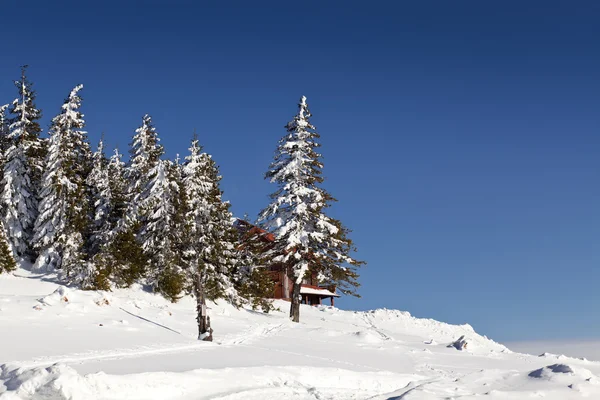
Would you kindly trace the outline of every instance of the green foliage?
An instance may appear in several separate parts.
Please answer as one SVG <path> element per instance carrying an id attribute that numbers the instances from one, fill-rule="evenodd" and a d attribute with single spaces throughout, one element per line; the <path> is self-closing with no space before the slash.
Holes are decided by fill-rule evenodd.
<path id="1" fill-rule="evenodd" d="M 148 260 L 135 237 L 133 228 L 117 233 L 107 247 L 107 256 L 109 262 L 103 267 L 109 269 L 109 274 L 112 278 L 118 287 L 129 287 L 144 276 Z"/>
<path id="2" fill-rule="evenodd" d="M 93 281 L 90 288 L 96 290 L 110 290 L 110 283 L 114 282 L 117 287 L 126 288 L 141 280 L 145 273 L 146 265 L 148 261 L 134 235 L 132 227 L 130 229 L 117 233 L 110 239 L 108 243 L 102 245 L 99 251 L 92 259 L 96 269 Z"/>
<path id="3" fill-rule="evenodd" d="M 267 313 L 275 308 L 274 307 L 271 298 L 273 297 L 275 288 L 273 280 L 269 274 L 268 274 L 260 268 L 253 268 L 252 270 L 237 288 L 239 295 L 244 299 L 249 302 L 253 310 L 261 309 L 263 312 Z"/>
<path id="4" fill-rule="evenodd" d="M 0 225 L 0 273 L 10 272 L 16 270 L 17 266 L 15 261 L 11 250 L 6 239 L 5 232 L 1 223 Z"/>
<path id="5" fill-rule="evenodd" d="M 186 281 L 184 275 L 176 269 L 172 267 L 168 267 L 160 272 L 157 280 L 156 291 L 172 302 L 177 302 L 181 298 L 181 294 L 185 287 Z"/>
<path id="6" fill-rule="evenodd" d="M 111 289 L 110 277 L 109 270 L 104 268 L 100 269 L 99 270 L 96 266 L 96 270 L 93 279 L 89 288 L 83 288 L 90 290 L 99 290 L 110 291 Z"/>

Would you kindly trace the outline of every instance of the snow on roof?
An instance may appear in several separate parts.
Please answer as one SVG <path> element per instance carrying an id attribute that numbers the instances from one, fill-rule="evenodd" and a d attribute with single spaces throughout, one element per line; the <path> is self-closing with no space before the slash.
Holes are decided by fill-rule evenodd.
<path id="1" fill-rule="evenodd" d="M 339 297 L 341 296 L 337 294 L 332 292 L 327 289 L 321 288 L 322 289 L 318 289 L 307 287 L 301 287 L 300 292 L 302 294 L 311 294 L 324 296 L 329 297 Z"/>

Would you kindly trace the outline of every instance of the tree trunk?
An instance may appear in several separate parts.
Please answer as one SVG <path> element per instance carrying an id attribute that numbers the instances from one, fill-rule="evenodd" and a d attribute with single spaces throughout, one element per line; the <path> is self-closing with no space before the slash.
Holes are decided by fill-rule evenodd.
<path id="1" fill-rule="evenodd" d="M 210 326 L 210 319 L 207 314 L 206 299 L 205 295 L 204 284 L 201 273 L 197 273 L 197 277 L 195 287 L 195 294 L 197 302 L 197 316 L 199 336 L 198 337 L 199 340 L 208 341 L 212 341 L 213 339 L 212 334 L 213 330 Z"/>
<path id="2" fill-rule="evenodd" d="M 294 281 L 293 286 L 290 310 L 290 317 L 293 322 L 299 322 L 300 310 L 300 299 L 301 293 L 300 295 L 301 284 Z"/>

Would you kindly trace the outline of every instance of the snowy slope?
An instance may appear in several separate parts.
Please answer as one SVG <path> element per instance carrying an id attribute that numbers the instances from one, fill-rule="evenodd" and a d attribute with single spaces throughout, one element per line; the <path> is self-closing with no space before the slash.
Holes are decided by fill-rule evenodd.
<path id="1" fill-rule="evenodd" d="M 302 307 L 300 324 L 291 323 L 287 317 L 287 302 L 276 303 L 283 310 L 267 315 L 242 309 L 238 310 L 225 303 L 210 305 L 215 343 L 197 342 L 193 300 L 188 298 L 174 304 L 139 289 L 121 290 L 110 293 L 72 290 L 20 270 L 15 277 L 0 274 L 0 399 L 376 399 L 559 399 L 600 398 L 600 363 L 551 355 L 540 357 L 514 353 L 503 346 L 477 334 L 467 325 L 458 326 L 412 317 L 406 312 L 385 309 L 366 312 L 350 312 L 328 307 Z M 468 344 L 464 352 L 446 346 L 464 334 Z"/>

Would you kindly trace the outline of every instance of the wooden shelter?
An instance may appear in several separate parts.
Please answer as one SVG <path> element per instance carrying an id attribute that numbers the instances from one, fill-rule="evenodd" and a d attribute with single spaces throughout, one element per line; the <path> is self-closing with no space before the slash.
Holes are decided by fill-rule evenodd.
<path id="1" fill-rule="evenodd" d="M 334 306 L 336 297 L 341 297 L 336 292 L 336 285 L 330 285 L 326 287 L 320 285 L 317 278 L 317 274 L 313 272 L 301 282 L 301 300 L 302 304 L 317 305 L 323 304 L 323 299 L 330 299 L 331 306 Z M 267 266 L 264 272 L 270 276 L 273 283 L 273 293 L 272 298 L 290 301 L 293 285 L 293 278 L 285 265 L 277 263 Z M 262 246 L 252 246 L 256 249 L 258 247 L 262 251 L 267 251 L 275 240 L 275 236 L 271 233 L 264 230 L 244 220 L 237 219 L 234 225 L 238 230 L 242 238 L 242 246 L 249 243 L 260 243 Z"/>

